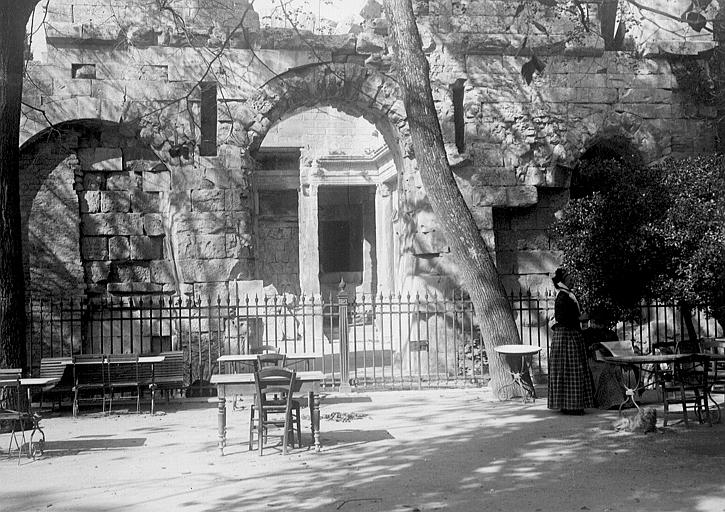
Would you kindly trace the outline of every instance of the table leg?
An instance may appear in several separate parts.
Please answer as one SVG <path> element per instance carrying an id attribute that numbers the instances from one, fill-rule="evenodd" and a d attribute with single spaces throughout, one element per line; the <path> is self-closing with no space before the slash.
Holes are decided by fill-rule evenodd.
<path id="1" fill-rule="evenodd" d="M 311 409 L 311 416 L 312 428 L 314 440 L 315 452 L 318 453 L 321 451 L 320 440 L 320 398 L 319 393 L 311 393 L 312 399 L 310 403 Z"/>
<path id="2" fill-rule="evenodd" d="M 221 456 L 226 445 L 226 399 L 223 393 L 218 392 L 219 396 L 218 401 L 218 444 Z"/>

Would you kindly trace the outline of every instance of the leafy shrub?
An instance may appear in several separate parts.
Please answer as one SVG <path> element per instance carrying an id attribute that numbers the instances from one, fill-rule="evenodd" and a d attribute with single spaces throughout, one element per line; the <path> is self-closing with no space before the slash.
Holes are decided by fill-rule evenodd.
<path id="1" fill-rule="evenodd" d="M 705 304 L 718 320 L 725 319 L 725 160 L 721 154 L 688 158 L 680 160 L 670 159 L 650 168 L 637 165 L 624 160 L 594 160 L 584 163 L 579 170 L 588 184 L 592 185 L 592 194 L 571 200 L 560 219 L 553 225 L 551 233 L 557 247 L 563 251 L 563 263 L 575 276 L 580 300 L 592 319 L 605 326 L 636 315 L 636 307 L 642 299 L 656 299 L 672 301 L 682 305 Z"/>

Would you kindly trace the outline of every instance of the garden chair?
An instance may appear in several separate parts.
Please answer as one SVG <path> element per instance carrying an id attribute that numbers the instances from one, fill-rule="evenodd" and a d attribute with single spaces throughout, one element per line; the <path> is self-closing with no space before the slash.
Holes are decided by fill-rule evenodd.
<path id="1" fill-rule="evenodd" d="M 663 365 L 659 368 L 659 383 L 662 394 L 663 406 L 663 426 L 667 426 L 671 414 L 678 414 L 678 411 L 672 411 L 670 405 L 680 405 L 682 417 L 685 426 L 689 427 L 688 410 L 692 410 L 700 423 L 706 422 L 712 425 L 707 398 L 707 373 L 701 359 L 694 357 L 683 362 Z M 696 354 L 699 352 L 699 347 L 686 341 L 679 342 L 657 342 L 652 344 L 652 348 L 663 353 Z"/>
<path id="2" fill-rule="evenodd" d="M 140 413 L 140 384 L 139 373 L 138 354 L 113 354 L 108 356 L 107 361 L 107 387 L 109 399 L 109 414 L 112 410 L 114 393 L 131 393 L 130 398 L 136 400 L 136 412 Z"/>
<path id="3" fill-rule="evenodd" d="M 74 385 L 73 376 L 72 359 L 68 357 L 45 357 L 41 359 L 39 376 L 47 378 L 58 378 L 61 380 L 50 389 L 41 391 L 39 407 L 42 409 L 44 398 L 48 395 L 52 397 L 56 397 L 59 409 L 62 402 L 63 396 L 67 394 L 72 394 Z M 55 406 L 55 400 L 51 400 L 51 411 L 53 411 Z"/>
<path id="4" fill-rule="evenodd" d="M 105 401 L 107 388 L 106 383 L 105 356 L 101 354 L 78 354 L 73 357 L 73 364 L 74 382 L 73 391 L 74 395 L 73 408 L 73 416 L 76 418 L 79 412 L 80 403 L 83 401 L 98 400 L 96 397 L 101 396 L 102 409 L 105 413 Z M 90 395 L 90 398 L 82 398 L 85 394 Z"/>
<path id="5" fill-rule="evenodd" d="M 164 356 L 164 361 L 160 363 L 155 363 L 153 382 L 148 386 L 151 390 L 151 413 L 154 414 L 155 410 L 155 397 L 156 391 L 160 391 L 165 395 L 167 404 L 169 403 L 171 393 L 176 390 L 183 390 L 185 387 L 184 377 L 185 373 L 184 351 L 168 351 L 158 354 Z"/>
<path id="6" fill-rule="evenodd" d="M 8 448 L 8 455 L 10 455 L 14 444 L 18 452 L 18 463 L 24 449 L 27 450 L 28 457 L 36 457 L 36 449 L 42 449 L 42 443 L 33 441 L 36 432 L 43 433 L 39 426 L 39 417 L 31 413 L 26 398 L 22 392 L 21 381 L 21 371 L 17 369 L 6 369 L 1 372 L 0 377 L 0 422 L 6 422 L 10 424 L 10 440 Z M 26 426 L 32 425 L 32 431 L 29 444 L 25 435 Z M 20 435 L 20 441 L 18 437 L 18 431 Z"/>
<path id="7" fill-rule="evenodd" d="M 264 367 L 255 373 L 256 396 L 254 405 L 251 407 L 250 422 L 249 450 L 253 449 L 255 430 L 258 444 L 259 454 L 263 455 L 263 447 L 268 435 L 268 428 L 273 427 L 282 427 L 282 434 L 283 454 L 287 455 L 287 446 L 291 436 L 291 443 L 294 448 L 294 431 L 296 426 L 298 445 L 301 447 L 300 403 L 292 397 L 295 386 L 296 371 L 278 367 Z"/>
<path id="8" fill-rule="evenodd" d="M 712 397 L 713 394 L 722 395 L 725 399 L 725 341 L 712 338 L 702 338 L 700 341 L 701 352 L 706 355 L 705 360 L 707 375 L 707 391 L 710 402 L 715 406 L 711 411 L 712 421 L 716 422 L 720 422 L 720 406 L 716 400 Z"/>

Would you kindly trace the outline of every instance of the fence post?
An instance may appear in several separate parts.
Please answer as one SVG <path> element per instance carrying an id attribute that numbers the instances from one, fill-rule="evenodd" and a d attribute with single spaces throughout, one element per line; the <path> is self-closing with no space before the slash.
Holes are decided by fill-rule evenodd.
<path id="1" fill-rule="evenodd" d="M 343 277 L 339 283 L 338 304 L 338 324 L 340 344 L 340 371 L 341 375 L 340 386 L 340 392 L 350 392 L 351 388 L 349 374 L 349 349 L 348 326 L 348 298 L 345 290 L 346 284 Z"/>

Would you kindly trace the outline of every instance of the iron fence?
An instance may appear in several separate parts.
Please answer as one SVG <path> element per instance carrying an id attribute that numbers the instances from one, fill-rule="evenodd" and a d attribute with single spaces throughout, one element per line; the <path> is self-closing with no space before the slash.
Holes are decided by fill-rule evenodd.
<path id="1" fill-rule="evenodd" d="M 325 299 L 292 296 L 248 297 L 235 292 L 215 299 L 192 299 L 164 298 L 91 301 L 80 299 L 33 299 L 28 302 L 28 355 L 30 368 L 37 373 L 41 358 L 67 356 L 79 353 L 156 353 L 168 350 L 183 350 L 186 358 L 186 381 L 190 395 L 209 393 L 208 381 L 213 373 L 227 371 L 215 361 L 220 355 L 247 353 L 256 346 L 273 345 L 283 352 L 312 355 L 312 367 L 323 372 L 326 387 L 352 386 L 403 389 L 430 387 L 481 385 L 487 381 L 487 360 L 470 300 L 464 297 L 410 296 L 349 296 L 344 293 Z M 549 324 L 553 314 L 555 295 L 520 292 L 509 296 L 522 342 L 542 348 L 533 365 L 534 379 L 545 379 L 551 334 Z M 651 343 L 657 341 L 679 341 L 686 337 L 687 330 L 676 304 L 641 304 L 639 320 L 619 324 L 616 329 L 620 339 L 632 339 L 646 351 Z M 695 326 L 699 336 L 721 335 L 721 328 L 700 309 L 696 309 Z M 239 290 L 232 282 L 229 290 Z"/>

